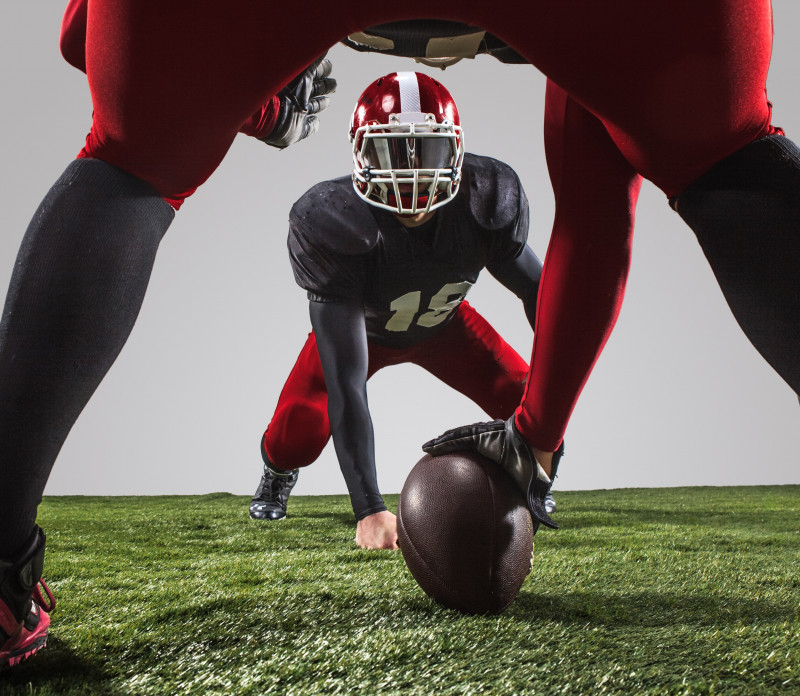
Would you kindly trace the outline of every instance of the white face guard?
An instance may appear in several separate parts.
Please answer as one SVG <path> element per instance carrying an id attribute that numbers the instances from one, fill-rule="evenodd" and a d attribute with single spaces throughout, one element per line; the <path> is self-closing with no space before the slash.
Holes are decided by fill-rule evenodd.
<path id="1" fill-rule="evenodd" d="M 447 121 L 438 124 L 432 114 L 414 113 L 391 114 L 388 124 L 377 124 L 362 126 L 355 131 L 353 139 L 353 157 L 354 161 L 353 184 L 358 195 L 372 205 L 403 215 L 413 215 L 434 210 L 449 202 L 457 193 L 461 178 L 461 170 L 464 154 L 464 139 L 461 127 Z"/>

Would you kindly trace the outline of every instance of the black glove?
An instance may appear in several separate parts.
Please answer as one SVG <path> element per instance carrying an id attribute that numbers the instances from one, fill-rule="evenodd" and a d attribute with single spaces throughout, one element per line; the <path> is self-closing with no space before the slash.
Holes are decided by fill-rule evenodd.
<path id="1" fill-rule="evenodd" d="M 563 452 L 563 443 L 553 457 L 551 477 L 547 476 L 518 432 L 512 415 L 507 421 L 498 420 L 455 428 L 424 444 L 422 448 L 426 453 L 435 456 L 460 450 L 473 450 L 498 463 L 511 477 L 526 495 L 529 510 L 535 522 L 557 529 L 558 525 L 550 517 L 545 508 L 545 498 L 550 488 Z"/>
<path id="2" fill-rule="evenodd" d="M 278 93 L 280 104 L 277 121 L 273 129 L 267 137 L 261 140 L 267 144 L 282 149 L 315 133 L 319 126 L 317 114 L 329 105 L 329 95 L 335 91 L 337 83 L 335 79 L 329 77 L 332 70 L 332 63 L 323 56 L 313 63 Z"/>

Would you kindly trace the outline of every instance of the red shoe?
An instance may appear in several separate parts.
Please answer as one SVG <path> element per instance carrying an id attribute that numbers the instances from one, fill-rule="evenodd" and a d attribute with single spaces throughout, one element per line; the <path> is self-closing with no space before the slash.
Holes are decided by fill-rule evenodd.
<path id="1" fill-rule="evenodd" d="M 46 646 L 50 618 L 49 614 L 55 606 L 55 599 L 41 576 L 44 558 L 45 536 L 41 529 L 36 527 L 32 541 L 18 559 L 11 562 L 0 561 L 0 670 L 14 666 Z M 42 594 L 43 589 L 47 600 Z"/>

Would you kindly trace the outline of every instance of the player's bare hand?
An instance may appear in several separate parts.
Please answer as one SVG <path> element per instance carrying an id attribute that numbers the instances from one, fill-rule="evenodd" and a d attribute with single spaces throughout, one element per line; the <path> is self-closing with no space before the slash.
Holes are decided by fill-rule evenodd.
<path id="1" fill-rule="evenodd" d="M 545 509 L 545 498 L 551 486 L 551 480 L 537 461 L 531 449 L 518 432 L 512 415 L 507 421 L 499 420 L 463 426 L 448 431 L 436 438 L 425 443 L 421 448 L 427 453 L 435 456 L 460 450 L 473 450 L 496 462 L 509 474 L 526 496 L 529 509 L 534 520 L 552 528 L 558 528 Z M 553 457 L 553 476 L 558 463 L 558 457 Z"/>
<path id="2" fill-rule="evenodd" d="M 396 516 L 388 511 L 382 511 L 368 516 L 362 519 L 357 523 L 356 542 L 359 547 L 367 549 L 398 549 L 397 524 Z"/>

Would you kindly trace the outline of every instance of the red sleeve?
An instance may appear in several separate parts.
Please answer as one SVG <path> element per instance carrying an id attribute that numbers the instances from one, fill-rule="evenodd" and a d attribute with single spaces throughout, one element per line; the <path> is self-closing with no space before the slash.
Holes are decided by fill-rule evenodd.
<path id="1" fill-rule="evenodd" d="M 616 322 L 622 303 L 630 262 L 635 207 L 642 179 L 623 157 L 600 121 L 552 82 L 548 81 L 546 97 L 545 130 L 546 156 L 556 203 L 555 220 L 542 274 L 536 316 L 537 320 L 528 384 L 521 404 L 516 413 L 516 423 L 523 437 L 538 449 L 553 451 L 559 446 L 578 398 Z"/>
<path id="2" fill-rule="evenodd" d="M 278 96 L 273 96 L 262 109 L 255 113 L 244 123 L 240 129 L 241 133 L 258 138 L 265 138 L 270 134 L 274 127 L 278 117 L 280 102 Z"/>
<path id="3" fill-rule="evenodd" d="M 69 0 L 62 21 L 60 39 L 60 50 L 65 60 L 71 65 L 85 73 L 86 67 L 85 47 L 86 41 L 87 11 L 87 0 Z"/>

